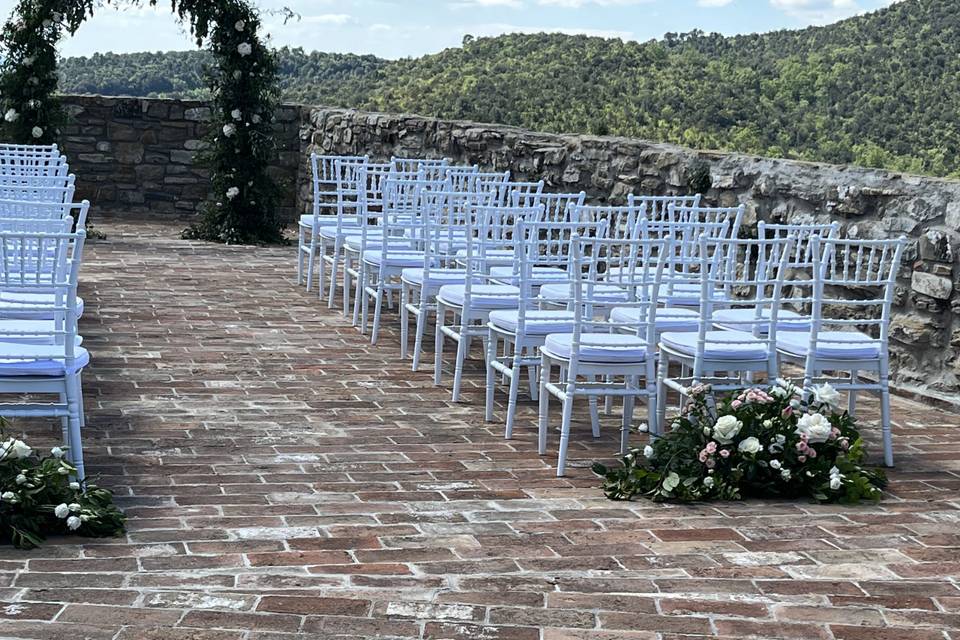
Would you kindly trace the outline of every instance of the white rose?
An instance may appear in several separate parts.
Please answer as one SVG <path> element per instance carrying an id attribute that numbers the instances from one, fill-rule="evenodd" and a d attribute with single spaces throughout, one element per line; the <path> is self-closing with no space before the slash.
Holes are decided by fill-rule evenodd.
<path id="1" fill-rule="evenodd" d="M 644 447 L 643 453 L 646 458 L 651 459 L 654 457 L 654 450 L 652 446 L 648 445 Z"/>
<path id="2" fill-rule="evenodd" d="M 80 512 L 82 508 L 80 504 L 76 503 L 72 503 L 68 505 L 70 511 L 74 513 Z"/>
<path id="3" fill-rule="evenodd" d="M 75 516 L 72 516 L 67 519 L 67 525 L 68 529 L 72 530 L 76 530 L 81 526 L 82 522 L 80 518 Z"/>
<path id="4" fill-rule="evenodd" d="M 751 454 L 755 454 L 762 450 L 763 447 L 758 439 L 754 437 L 748 437 L 739 443 L 738 450 L 743 453 Z"/>
<path id="5" fill-rule="evenodd" d="M 59 12 L 53 12 L 52 15 L 52 19 L 56 22 L 61 22 L 63 18 L 62 14 Z"/>
<path id="6" fill-rule="evenodd" d="M 65 518 L 69 516 L 70 510 L 67 504 L 63 503 L 54 508 L 54 514 L 59 518 Z"/>
<path id="7" fill-rule="evenodd" d="M 663 482 L 663 489 L 667 491 L 671 491 L 677 487 L 680 483 L 680 478 L 678 474 L 672 471 Z"/>
<path id="8" fill-rule="evenodd" d="M 817 413 L 802 416 L 799 420 L 796 431 L 797 435 L 806 435 L 809 443 L 821 443 L 827 441 L 832 431 L 832 426 L 828 420 L 822 415 Z"/>
<path id="9" fill-rule="evenodd" d="M 252 44 L 245 42 L 238 45 L 237 50 L 238 54 L 244 57 L 250 55 L 252 52 Z"/>
<path id="10" fill-rule="evenodd" d="M 229 123 L 223 126 L 223 132 L 226 137 L 230 137 L 236 134 L 236 126 Z"/>
<path id="11" fill-rule="evenodd" d="M 44 131 L 41 127 L 37 126 L 35 126 L 32 130 L 32 136 L 35 138 L 40 138 L 44 135 Z"/>
<path id="12" fill-rule="evenodd" d="M 42 21 L 42 25 L 44 28 L 48 28 L 52 26 L 54 22 L 50 19 L 46 19 Z"/>
<path id="13" fill-rule="evenodd" d="M 22 59 L 22 65 L 27 67 L 31 67 L 34 63 L 35 62 L 35 58 L 33 56 L 29 56 Z"/>
<path id="14" fill-rule="evenodd" d="M 771 460 L 769 464 L 772 469 L 777 470 L 781 469 L 782 465 L 782 463 L 778 460 L 774 459 L 772 460 Z"/>
<path id="15" fill-rule="evenodd" d="M 68 475 L 72 472 L 69 468 L 64 466 L 65 467 L 60 467 L 57 472 L 61 475 Z"/>
<path id="16" fill-rule="evenodd" d="M 228 199 L 232 199 L 238 196 L 240 192 L 239 188 L 235 187 L 232 187 L 227 190 L 226 195 Z"/>
<path id="17" fill-rule="evenodd" d="M 830 481 L 829 485 L 832 490 L 838 490 L 842 486 L 842 482 L 841 478 L 837 477 L 832 477 Z"/>
<path id="18" fill-rule="evenodd" d="M 236 70 L 233 72 L 233 76 L 235 80 L 239 80 L 242 76 L 242 72 L 240 70 Z"/>
<path id="19" fill-rule="evenodd" d="M 791 473 L 789 469 L 782 469 L 781 474 L 782 479 L 785 481 L 789 481 L 791 478 Z"/>
<path id="20" fill-rule="evenodd" d="M 262 120 L 261 116 L 255 113 L 252 117 L 252 122 L 255 124 L 259 124 Z"/>
<path id="21" fill-rule="evenodd" d="M 64 456 L 64 452 L 62 448 L 58 447 L 53 447 L 50 452 L 52 456 L 53 456 L 58 459 L 62 458 Z"/>
<path id="22" fill-rule="evenodd" d="M 22 441 L 17 439 L 9 439 L 4 445 L 4 455 L 0 457 L 4 457 L 7 455 L 17 459 L 23 459 L 29 457 L 32 453 L 32 449 Z"/>
<path id="23" fill-rule="evenodd" d="M 236 31 L 241 32 L 245 29 L 246 25 L 245 21 L 240 20 L 235 23 L 235 27 Z"/>
<path id="24" fill-rule="evenodd" d="M 21 485 L 25 484 L 27 481 L 27 477 L 23 474 L 18 474 L 15 479 L 16 484 Z"/>
<path id="25" fill-rule="evenodd" d="M 715 485 L 715 481 L 713 477 L 708 477 L 704 478 L 703 483 L 705 487 L 711 488 Z"/>
<path id="26" fill-rule="evenodd" d="M 238 121 L 242 119 L 242 113 L 240 109 L 235 109 L 231 112 L 231 116 L 233 119 Z"/>
<path id="27" fill-rule="evenodd" d="M 80 490 L 80 483 L 78 482 L 71 482 L 70 481 L 69 486 L 70 489 L 75 491 Z"/>
<path id="28" fill-rule="evenodd" d="M 812 391 L 815 402 L 822 405 L 837 406 L 840 397 L 840 393 L 828 383 L 813 387 Z"/>
<path id="29" fill-rule="evenodd" d="M 770 428 L 774 425 L 773 424 L 772 420 L 768 419 L 763 422 L 763 426 L 766 428 Z"/>
<path id="30" fill-rule="evenodd" d="M 721 416 L 713 427 L 713 435 L 715 440 L 721 444 L 730 444 L 742 428 L 743 424 L 734 416 Z"/>
<path id="31" fill-rule="evenodd" d="M 0 499 L 7 501 L 11 501 L 15 499 L 17 497 L 16 496 L 13 492 L 7 491 L 1 494 L 0 495 Z"/>
<path id="32" fill-rule="evenodd" d="M 16 121 L 19 117 L 19 113 L 15 109 L 11 108 L 5 113 L 4 117 L 5 121 L 11 123 Z"/>

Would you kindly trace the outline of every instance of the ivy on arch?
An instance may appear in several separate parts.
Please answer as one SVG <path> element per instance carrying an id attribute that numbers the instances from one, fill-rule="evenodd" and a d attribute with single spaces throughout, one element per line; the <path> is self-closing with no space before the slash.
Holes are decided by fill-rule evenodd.
<path id="1" fill-rule="evenodd" d="M 245 0 L 171 0 L 172 10 L 189 28 L 199 46 L 208 45 L 217 63 L 210 69 L 209 82 L 212 93 L 212 120 L 206 148 L 198 156 L 199 163 L 211 170 L 211 197 L 197 222 L 184 232 L 185 237 L 237 244 L 281 243 L 283 226 L 277 212 L 282 190 L 267 170 L 275 152 L 273 125 L 279 98 L 276 56 L 259 35 L 262 20 L 259 11 Z M 98 0 L 21 0 L 0 34 L 3 59 L 0 65 L 0 112 L 6 142 L 47 144 L 56 141 L 66 116 L 57 94 L 57 45 L 64 34 L 74 34 L 88 17 L 92 16 Z M 131 4 L 139 4 L 138 0 L 127 0 Z M 159 0 L 147 0 L 152 6 Z M 117 4 L 125 0 L 108 0 Z"/>

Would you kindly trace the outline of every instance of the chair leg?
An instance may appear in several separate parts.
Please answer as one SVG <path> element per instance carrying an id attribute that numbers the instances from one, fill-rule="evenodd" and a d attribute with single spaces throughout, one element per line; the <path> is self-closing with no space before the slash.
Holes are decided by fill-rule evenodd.
<path id="1" fill-rule="evenodd" d="M 68 447 L 70 446 L 69 415 L 61 417 L 62 440 L 63 444 Z M 66 392 L 59 394 L 59 400 L 62 405 L 66 406 L 69 412 L 69 404 Z M 71 451 L 68 451 L 68 458 L 72 463 L 73 459 L 73 455 Z"/>
<path id="2" fill-rule="evenodd" d="M 855 419 L 856 413 L 857 391 L 854 389 L 850 389 L 848 395 L 848 412 L 851 417 Z M 851 371 L 851 384 L 858 384 L 858 371 Z"/>
<path id="3" fill-rule="evenodd" d="M 406 359 L 409 354 L 409 311 L 407 307 L 409 295 L 409 286 L 404 282 L 402 282 L 400 296 L 400 337 L 401 359 Z"/>
<path id="4" fill-rule="evenodd" d="M 307 261 L 307 274 L 306 291 L 308 292 L 311 290 L 313 283 L 315 268 L 315 261 L 317 253 L 317 248 L 313 238 L 311 238 L 310 249 Z M 320 295 L 322 296 L 322 291 Z"/>
<path id="5" fill-rule="evenodd" d="M 440 385 L 442 380 L 442 355 L 444 343 L 444 335 L 442 330 L 444 326 L 446 310 L 444 305 L 438 303 L 436 314 L 436 329 L 435 342 L 434 365 L 434 385 Z"/>
<path id="6" fill-rule="evenodd" d="M 881 414 L 881 426 L 883 439 L 884 455 L 884 462 L 887 467 L 894 467 L 894 461 L 892 439 L 892 430 L 890 404 L 890 399 L 889 382 L 887 376 L 881 376 L 880 380 L 881 390 L 880 394 Z"/>
<path id="7" fill-rule="evenodd" d="M 562 411 L 561 433 L 557 466 L 557 477 L 563 477 L 565 474 L 565 469 L 571 426 L 574 394 L 572 385 L 568 385 L 567 392 L 563 400 Z"/>
<path id="8" fill-rule="evenodd" d="M 461 325 L 459 335 L 452 395 L 452 402 L 459 402 L 463 376 L 463 371 L 468 354 L 468 350 L 470 341 L 468 336 L 469 326 L 469 319 L 465 316 L 461 314 Z"/>
<path id="9" fill-rule="evenodd" d="M 518 338 L 517 342 L 514 347 L 514 355 L 512 359 L 510 381 L 508 395 L 508 404 L 506 418 L 505 435 L 507 439 L 512 439 L 517 409 L 520 379 L 523 377 L 522 350 L 522 343 Z"/>
<path id="10" fill-rule="evenodd" d="M 305 229 L 300 226 L 298 237 L 298 250 L 297 273 L 297 284 L 299 285 L 303 283 L 304 261 L 303 248 L 305 245 Z"/>
<path id="11" fill-rule="evenodd" d="M 341 248 L 339 241 L 335 241 L 333 251 L 331 263 L 330 282 L 330 287 L 327 301 L 329 310 L 334 308 L 335 296 L 337 285 L 338 270 L 340 265 L 340 258 Z M 344 296 L 347 297 L 347 288 L 346 273 L 344 273 Z M 346 309 L 346 300 L 343 307 Z"/>
<path id="12" fill-rule="evenodd" d="M 69 444 L 72 462 L 77 470 L 77 477 L 81 482 L 85 477 L 80 422 L 80 415 L 81 409 L 79 405 L 81 395 L 79 377 L 75 375 L 66 377 L 66 393 L 69 418 Z"/>
<path id="13" fill-rule="evenodd" d="M 541 456 L 546 455 L 547 445 L 547 436 L 550 394 L 547 389 L 547 385 L 549 381 L 550 369 L 550 365 L 545 355 L 541 357 L 540 377 L 539 401 L 538 412 L 538 452 Z"/>
<path id="14" fill-rule="evenodd" d="M 423 340 L 425 331 L 425 327 L 429 317 L 429 311 L 425 303 L 419 304 L 419 310 L 416 315 L 415 340 L 413 358 L 412 370 L 416 372 L 419 368 L 423 348 Z"/>
<path id="15" fill-rule="evenodd" d="M 494 398 L 496 379 L 495 371 L 493 364 L 496 359 L 496 353 L 498 340 L 493 331 L 491 330 L 486 346 L 485 359 L 485 421 L 492 422 L 494 418 Z M 505 437 L 509 439 L 509 431 Z"/>
<path id="16" fill-rule="evenodd" d="M 386 279 L 385 274 L 379 274 L 378 279 L 373 324 L 371 335 L 371 344 L 376 346 L 379 336 L 380 325 L 382 314 L 382 309 L 384 298 L 387 293 L 385 290 L 386 284 Z"/>
<path id="17" fill-rule="evenodd" d="M 534 365 L 529 365 L 527 369 L 529 392 L 532 401 L 537 401 L 539 397 L 538 376 L 538 368 Z"/>
<path id="18" fill-rule="evenodd" d="M 632 424 L 635 401 L 635 396 L 628 395 L 624 397 L 623 419 L 621 427 L 621 432 L 620 455 L 626 455 L 629 450 L 629 435 Z M 625 382 L 628 388 L 633 388 L 637 383 L 636 377 L 632 376 L 628 376 Z"/>
<path id="19" fill-rule="evenodd" d="M 608 416 L 612 414 L 613 410 L 613 396 L 608 395 L 604 397 L 604 414 Z M 614 376 L 606 376 L 606 382 L 612 384 Z"/>
<path id="20" fill-rule="evenodd" d="M 364 264 L 360 269 L 360 277 L 358 278 L 355 296 L 361 307 L 360 324 L 359 324 L 361 334 L 365 336 L 368 325 L 369 315 L 369 298 L 366 292 L 367 288 L 370 284 L 369 279 L 369 274 Z"/>
<path id="21" fill-rule="evenodd" d="M 656 405 L 656 410 L 655 419 L 649 426 L 651 433 L 660 434 L 664 433 L 665 429 L 666 415 L 666 387 L 665 382 L 669 365 L 669 360 L 665 355 L 661 355 L 657 374 Z"/>
<path id="22" fill-rule="evenodd" d="M 319 299 L 323 300 L 325 297 L 325 286 L 326 288 L 325 275 L 326 272 L 325 267 L 324 257 L 326 254 L 326 242 L 321 238 L 319 238 L 316 247 L 315 252 L 319 257 L 317 263 L 319 267 L 317 271 L 318 295 Z"/>
<path id="23" fill-rule="evenodd" d="M 592 432 L 594 438 L 600 438 L 600 425 L 599 402 L 598 396 L 589 396 L 588 400 Z"/>

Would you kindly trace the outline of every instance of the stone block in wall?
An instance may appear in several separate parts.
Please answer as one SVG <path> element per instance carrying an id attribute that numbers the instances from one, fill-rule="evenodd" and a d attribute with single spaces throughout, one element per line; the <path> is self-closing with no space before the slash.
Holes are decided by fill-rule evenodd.
<path id="1" fill-rule="evenodd" d="M 948 300 L 952 297 L 953 291 L 953 281 L 949 278 L 919 271 L 915 271 L 912 276 L 911 287 L 916 292 L 938 300 Z"/>
<path id="2" fill-rule="evenodd" d="M 212 110 L 208 107 L 193 107 L 191 108 L 185 109 L 183 117 L 187 120 L 193 121 L 206 122 L 212 120 Z"/>
<path id="3" fill-rule="evenodd" d="M 194 152 L 182 150 L 171 150 L 169 158 L 171 163 L 187 164 L 191 164 L 194 162 L 195 156 Z"/>

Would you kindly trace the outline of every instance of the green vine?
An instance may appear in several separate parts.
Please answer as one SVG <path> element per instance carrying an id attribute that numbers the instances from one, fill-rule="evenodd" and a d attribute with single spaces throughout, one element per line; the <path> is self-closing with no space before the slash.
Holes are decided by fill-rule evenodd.
<path id="1" fill-rule="evenodd" d="M 200 220 L 183 233 L 185 237 L 236 244 L 282 243 L 283 223 L 276 214 L 281 195 L 280 187 L 267 171 L 275 152 L 272 128 L 279 97 L 276 56 L 257 35 L 261 26 L 259 12 L 244 0 L 171 0 L 171 7 L 181 21 L 187 23 L 199 46 L 208 44 L 218 64 L 210 73 L 213 117 L 208 149 L 198 157 L 198 163 L 211 171 L 211 202 L 202 209 Z M 43 144 L 55 142 L 65 114 L 57 94 L 57 44 L 64 33 L 73 34 L 93 11 L 95 0 L 22 0 L 0 34 L 0 100 L 3 138 L 9 142 Z M 148 0 L 151 6 L 159 0 Z"/>

